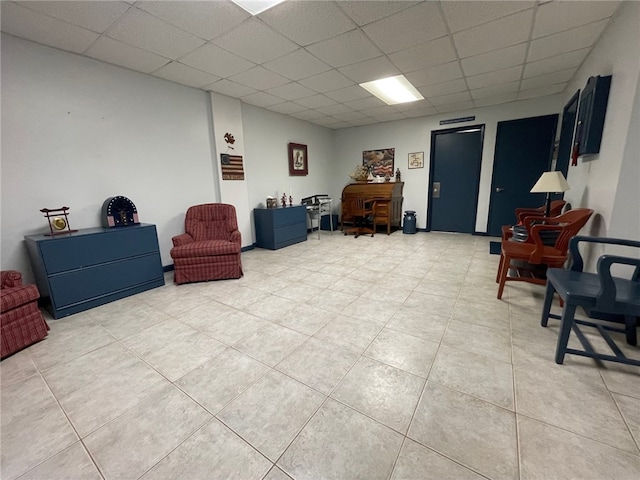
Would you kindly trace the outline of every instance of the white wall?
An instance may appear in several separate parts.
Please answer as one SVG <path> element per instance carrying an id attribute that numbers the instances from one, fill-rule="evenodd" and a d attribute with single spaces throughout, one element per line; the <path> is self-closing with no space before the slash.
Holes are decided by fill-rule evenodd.
<path id="1" fill-rule="evenodd" d="M 22 270 L 27 281 L 33 278 L 23 239 L 24 235 L 47 232 L 49 227 L 39 209 L 70 206 L 70 226 L 77 229 L 99 226 L 101 207 L 106 198 L 117 195 L 127 196 L 136 204 L 141 222 L 157 224 L 163 265 L 170 265 L 171 237 L 183 231 L 184 212 L 191 205 L 215 200 L 217 194 L 214 179 L 209 103 L 207 93 L 87 58 L 28 42 L 2 34 L 1 174 L 2 199 L 1 212 L 1 268 Z"/>
<path id="2" fill-rule="evenodd" d="M 565 91 L 565 104 L 577 89 L 582 89 L 591 75 L 612 75 L 612 79 L 601 146 L 599 154 L 580 158 L 576 167 L 569 167 L 568 179 L 571 189 L 564 197 L 575 207 L 580 206 L 595 209 L 595 215 L 584 233 L 600 236 L 613 236 L 640 239 L 639 219 L 640 215 L 640 203 L 638 171 L 640 156 L 637 140 L 640 131 L 637 119 L 631 121 L 634 107 L 637 115 L 639 97 L 637 93 L 640 70 L 640 3 L 625 2 L 617 12 L 593 50 L 581 67 L 574 80 Z"/>
<path id="3" fill-rule="evenodd" d="M 265 206 L 267 196 L 280 198 L 284 189 L 288 195 L 291 190 L 294 204 L 300 202 L 302 197 L 323 193 L 331 194 L 336 198 L 340 198 L 340 192 L 335 196 L 336 179 L 342 178 L 335 171 L 335 156 L 333 146 L 333 130 L 250 105 L 242 104 L 245 153 L 245 162 L 248 173 L 249 208 L 254 208 L 260 205 Z M 288 146 L 289 142 L 307 145 L 309 176 L 289 176 L 288 157 Z"/>
<path id="4" fill-rule="evenodd" d="M 333 194 L 340 198 L 341 189 L 352 180 L 347 176 L 362 160 L 362 151 L 367 150 L 387 148 L 395 148 L 395 168 L 400 168 L 404 185 L 403 193 L 404 197 L 403 210 L 416 210 L 418 228 L 426 228 L 431 131 L 455 127 L 485 124 L 485 129 L 477 214 L 475 227 L 477 232 L 486 232 L 497 126 L 497 122 L 508 120 L 558 113 L 563 109 L 561 96 L 555 95 L 532 100 L 528 100 L 448 114 L 404 120 L 368 126 L 340 130 L 336 132 L 335 150 L 336 154 L 335 182 L 339 188 Z M 425 168 L 408 170 L 408 153 L 424 151 Z M 475 121 L 448 125 L 438 125 L 441 120 L 475 115 Z"/>

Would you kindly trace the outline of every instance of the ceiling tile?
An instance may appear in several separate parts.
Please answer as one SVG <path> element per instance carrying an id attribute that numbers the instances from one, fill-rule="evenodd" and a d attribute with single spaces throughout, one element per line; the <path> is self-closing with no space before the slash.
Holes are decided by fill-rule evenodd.
<path id="1" fill-rule="evenodd" d="M 408 80 L 416 87 L 438 83 L 440 83 L 451 80 L 462 78 L 462 72 L 457 61 L 449 63 L 405 74 Z"/>
<path id="2" fill-rule="evenodd" d="M 204 89 L 213 91 L 232 97 L 236 98 L 240 98 L 256 92 L 256 90 L 252 88 L 231 81 L 227 79 L 224 79 L 209 85 L 203 86 Z"/>
<path id="3" fill-rule="evenodd" d="M 543 75 L 528 78 L 523 80 L 521 86 L 522 91 L 555 84 L 568 82 L 574 75 L 577 69 L 576 67 L 569 69 Z"/>
<path id="4" fill-rule="evenodd" d="M 377 121 L 381 123 L 384 122 L 390 122 L 400 120 L 407 118 L 405 114 L 396 111 L 396 112 L 391 113 L 387 113 L 379 115 L 376 118 Z"/>
<path id="5" fill-rule="evenodd" d="M 369 118 L 359 112 L 351 111 L 343 113 L 334 113 L 333 116 L 338 119 L 344 121 L 348 121 L 359 120 L 367 118 Z"/>
<path id="6" fill-rule="evenodd" d="M 206 71 L 221 77 L 226 77 L 252 68 L 255 64 L 222 49 L 214 45 L 208 43 L 188 54 L 180 59 L 181 63 L 189 65 L 200 70 Z"/>
<path id="7" fill-rule="evenodd" d="M 580 66 L 591 49 L 590 48 L 586 48 L 567 53 L 558 55 L 534 62 L 528 63 L 525 65 L 524 78 L 550 73 L 572 67 Z"/>
<path id="8" fill-rule="evenodd" d="M 274 105 L 268 107 L 268 109 L 276 112 L 288 115 L 299 112 L 306 111 L 308 110 L 304 107 L 303 107 L 298 104 L 291 102 L 286 102 Z"/>
<path id="9" fill-rule="evenodd" d="M 347 102 L 345 104 L 355 110 L 359 111 L 386 105 L 381 100 L 369 94 L 369 96 L 358 100 Z M 364 89 L 361 90 L 365 91 Z"/>
<path id="10" fill-rule="evenodd" d="M 527 10 L 501 19 L 459 32 L 453 35 L 454 41 L 459 54 L 461 58 L 468 57 L 524 42 L 528 40 L 533 14 L 533 10 Z"/>
<path id="11" fill-rule="evenodd" d="M 106 33 L 109 37 L 127 44 L 162 55 L 171 59 L 175 59 L 204 44 L 204 40 L 181 30 L 136 8 L 132 8 Z"/>
<path id="12" fill-rule="evenodd" d="M 328 65 L 318 59 L 309 53 L 304 49 L 300 48 L 290 53 L 272 61 L 265 63 L 263 66 L 268 69 L 284 76 L 292 80 L 298 80 L 318 74 L 332 69 Z"/>
<path id="13" fill-rule="evenodd" d="M 406 113 L 418 110 L 424 110 L 428 108 L 433 108 L 426 98 L 421 100 L 394 105 L 393 108 L 399 112 Z"/>
<path id="14" fill-rule="evenodd" d="M 426 106 L 419 109 L 409 110 L 403 113 L 409 118 L 415 118 L 434 115 L 438 113 L 434 107 Z"/>
<path id="15" fill-rule="evenodd" d="M 354 126 L 363 126 L 370 125 L 378 123 L 378 120 L 370 117 L 366 117 L 362 119 L 352 120 L 349 122 Z"/>
<path id="16" fill-rule="evenodd" d="M 544 4 L 537 9 L 533 33 L 533 38 L 537 38 L 553 34 L 572 28 L 588 24 L 612 16 L 620 5 L 619 1 L 599 1 L 577 2 L 566 2 L 557 1 Z"/>
<path id="17" fill-rule="evenodd" d="M 15 36 L 76 53 L 80 53 L 86 50 L 98 37 L 96 33 L 61 21 L 35 11 L 27 9 L 8 1 L 0 2 L 1 11 L 2 31 Z"/>
<path id="18" fill-rule="evenodd" d="M 525 9 L 531 8 L 535 5 L 535 1 L 443 1 L 441 3 L 444 13 L 446 19 L 452 32 L 456 32 L 501 18 Z"/>
<path id="19" fill-rule="evenodd" d="M 471 100 L 470 92 L 461 92 L 459 93 L 452 94 L 436 97 L 432 97 L 428 98 L 429 103 L 434 106 L 437 107 L 445 105 L 461 103 L 465 101 Z"/>
<path id="20" fill-rule="evenodd" d="M 504 93 L 506 94 L 496 96 L 483 98 L 475 100 L 474 101 L 475 106 L 478 107 L 488 106 L 501 104 L 511 102 L 517 100 L 518 96 L 519 95 L 515 92 L 511 93 Z"/>
<path id="21" fill-rule="evenodd" d="M 398 113 L 394 108 L 388 105 L 384 105 L 382 106 L 376 107 L 360 110 L 363 114 L 370 117 L 377 118 L 383 115 Z"/>
<path id="22" fill-rule="evenodd" d="M 438 84 L 423 86 L 418 89 L 423 96 L 428 97 L 444 95 L 461 92 L 467 90 L 467 85 L 464 79 L 457 79 L 451 81 Z"/>
<path id="23" fill-rule="evenodd" d="M 84 54 L 102 61 L 145 73 L 149 73 L 156 70 L 171 60 L 147 51 L 117 41 L 106 37 L 100 37 Z"/>
<path id="24" fill-rule="evenodd" d="M 267 92 L 274 95 L 287 100 L 293 100 L 314 95 L 316 94 L 316 92 L 295 82 L 292 82 L 287 84 L 272 88 L 267 90 Z"/>
<path id="25" fill-rule="evenodd" d="M 456 104 L 449 104 L 436 107 L 436 109 L 439 113 L 460 112 L 474 108 L 474 102 L 470 101 L 460 103 Z"/>
<path id="26" fill-rule="evenodd" d="M 305 46 L 339 35 L 357 27 L 346 14 L 332 2 L 320 1 L 288 1 L 280 4 L 258 15 L 260 19 L 300 45 Z"/>
<path id="27" fill-rule="evenodd" d="M 361 83 L 397 75 L 401 73 L 389 60 L 385 55 L 377 58 L 339 68 L 339 71 L 347 77 L 357 83 Z"/>
<path id="28" fill-rule="evenodd" d="M 175 61 L 173 61 L 165 65 L 159 69 L 153 72 L 153 75 L 159 77 L 182 84 L 198 88 L 216 82 L 220 78 L 209 73 L 201 71 Z"/>
<path id="29" fill-rule="evenodd" d="M 350 64 L 359 62 L 380 56 L 382 52 L 359 30 L 352 31 L 330 39 L 308 46 L 307 50 L 331 66 L 336 68 Z"/>
<path id="30" fill-rule="evenodd" d="M 276 104 L 281 103 L 282 99 L 269 94 L 265 92 L 258 92 L 242 97 L 242 101 L 246 103 L 260 107 L 267 107 Z"/>
<path id="31" fill-rule="evenodd" d="M 215 39 L 212 43 L 235 54 L 260 64 L 274 59 L 296 50 L 298 46 L 257 19 L 252 18 L 233 30 Z"/>
<path id="32" fill-rule="evenodd" d="M 447 34 L 438 6 L 435 2 L 423 2 L 389 17 L 382 19 L 363 27 L 363 30 L 376 45 L 385 53 L 390 53 L 429 41 Z"/>
<path id="33" fill-rule="evenodd" d="M 231 77 L 229 79 L 236 82 L 259 90 L 264 90 L 288 83 L 289 80 L 274 72 L 272 72 L 260 66 L 257 66 L 249 70 L 242 72 Z"/>
<path id="34" fill-rule="evenodd" d="M 560 54 L 592 46 L 599 37 L 606 26 L 608 20 L 601 20 L 601 21 L 538 39 L 532 41 L 529 50 L 527 61 L 530 62 Z"/>
<path id="35" fill-rule="evenodd" d="M 322 73 L 318 75 L 300 80 L 300 83 L 318 92 L 322 93 L 335 90 L 353 85 L 354 83 L 336 70 L 330 70 L 330 71 Z"/>
<path id="36" fill-rule="evenodd" d="M 467 83 L 471 89 L 476 89 L 502 83 L 505 83 L 513 81 L 520 80 L 523 69 L 523 65 L 517 65 L 519 66 L 510 67 L 506 69 L 498 70 L 478 75 L 467 77 Z"/>
<path id="37" fill-rule="evenodd" d="M 490 72 L 497 69 L 501 69 L 516 65 L 524 64 L 527 48 L 527 44 L 523 43 L 483 54 L 470 57 L 461 60 L 462 68 L 466 76 L 475 75 Z"/>
<path id="38" fill-rule="evenodd" d="M 357 25 L 362 26 L 389 16 L 413 5 L 418 1 L 399 1 L 395 0 L 385 1 L 380 0 L 374 2 L 352 1 L 339 1 L 338 4 Z"/>
<path id="39" fill-rule="evenodd" d="M 369 97 L 372 95 L 366 90 L 358 85 L 353 85 L 348 87 L 332 91 L 326 93 L 327 96 L 341 103 L 345 103 Z"/>
<path id="40" fill-rule="evenodd" d="M 565 90 L 566 84 L 556 84 L 529 90 L 525 90 L 521 91 L 518 95 L 518 99 L 524 99 L 535 98 L 559 93 Z"/>
<path id="41" fill-rule="evenodd" d="M 335 104 L 333 105 L 325 106 L 316 108 L 316 110 L 327 115 L 343 114 L 345 113 L 352 112 L 352 110 L 346 106 L 341 104 Z"/>
<path id="42" fill-rule="evenodd" d="M 510 93 L 518 92 L 520 88 L 520 80 L 512 82 L 506 83 L 498 85 L 493 85 L 477 89 L 471 90 L 471 95 L 474 100 L 485 99 L 483 98 L 494 97 L 505 94 Z"/>
<path id="43" fill-rule="evenodd" d="M 184 1 L 138 1 L 135 6 L 145 11 L 199 37 L 209 40 L 226 32 L 238 26 L 245 20 L 250 17 L 250 14 L 232 2 L 214 1 L 190 1 L 187 9 Z"/>
<path id="44" fill-rule="evenodd" d="M 308 110 L 304 110 L 303 111 L 292 114 L 293 117 L 301 119 L 307 121 L 316 119 L 324 117 L 324 115 L 314 110 Z"/>
<path id="45" fill-rule="evenodd" d="M 84 28 L 95 32 L 102 33 L 128 9 L 130 5 L 124 2 L 114 1 L 94 1 L 90 2 L 70 1 L 21 1 L 16 3 L 29 9 L 38 11 L 47 15 Z"/>
<path id="46" fill-rule="evenodd" d="M 327 116 L 312 120 L 312 123 L 323 126 L 327 126 L 328 127 L 335 124 L 342 123 L 342 122 L 330 116 Z"/>
<path id="47" fill-rule="evenodd" d="M 451 42 L 450 38 L 448 36 L 415 46 L 389 55 L 389 59 L 402 71 L 411 71 L 436 65 L 450 62 L 456 60 L 456 54 Z"/>
<path id="48" fill-rule="evenodd" d="M 336 102 L 329 98 L 324 95 L 316 95 L 314 96 L 308 97 L 296 100 L 296 103 L 309 108 L 317 108 L 330 105 L 336 104 Z"/>

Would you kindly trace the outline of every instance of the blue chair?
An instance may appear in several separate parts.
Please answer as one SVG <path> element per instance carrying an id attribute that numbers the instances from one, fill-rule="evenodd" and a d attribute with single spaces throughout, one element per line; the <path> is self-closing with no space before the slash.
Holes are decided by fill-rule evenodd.
<path id="1" fill-rule="evenodd" d="M 626 239 L 575 236 L 570 240 L 569 247 L 572 263 L 569 269 L 552 268 L 547 271 L 547 285 L 541 320 L 541 326 L 546 327 L 549 318 L 560 319 L 561 323 L 556 349 L 555 360 L 556 364 L 562 364 L 566 353 L 639 366 L 640 360 L 627 358 L 610 336 L 608 331 L 625 333 L 627 344 L 637 345 L 636 329 L 640 315 L 640 242 Z M 600 256 L 597 263 L 597 273 L 583 272 L 583 259 L 577 246 L 582 242 L 615 245 L 637 248 L 639 253 L 637 258 L 608 254 Z M 580 325 L 595 327 L 614 354 L 597 353 L 580 329 Z M 624 328 L 583 320 L 575 319 L 575 311 L 580 305 L 590 318 L 611 322 L 624 323 Z M 613 277 L 611 268 L 615 263 L 635 267 L 630 278 Z M 554 293 L 557 293 L 564 302 L 562 316 L 549 313 Z M 585 350 L 578 350 L 566 347 L 572 329 Z"/>

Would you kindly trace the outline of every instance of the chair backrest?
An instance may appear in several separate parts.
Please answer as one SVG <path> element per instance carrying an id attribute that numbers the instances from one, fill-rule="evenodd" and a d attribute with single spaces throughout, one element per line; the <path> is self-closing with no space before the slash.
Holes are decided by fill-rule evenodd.
<path id="1" fill-rule="evenodd" d="M 373 214 L 375 202 L 371 199 L 360 195 L 346 195 L 342 200 L 342 207 L 345 216 L 362 217 Z"/>
<path id="2" fill-rule="evenodd" d="M 592 209 L 584 208 L 576 208 L 553 218 L 553 222 L 564 226 L 559 235 L 556 241 L 555 246 L 556 249 L 566 254 L 570 239 L 576 235 L 588 221 L 594 211 Z"/>
<path id="3" fill-rule="evenodd" d="M 515 212 L 518 222 L 521 223 L 525 216 L 531 216 L 535 215 L 544 216 L 546 209 L 546 204 L 540 207 L 534 208 L 516 208 Z M 554 217 L 560 215 L 564 206 L 567 203 L 563 200 L 552 200 L 550 206 L 550 211 L 549 216 Z"/>
<path id="4" fill-rule="evenodd" d="M 238 230 L 236 211 L 234 206 L 229 204 L 215 203 L 191 206 L 187 211 L 185 218 L 185 232 L 191 235 L 196 241 L 213 240 L 229 240 L 232 232 Z"/>

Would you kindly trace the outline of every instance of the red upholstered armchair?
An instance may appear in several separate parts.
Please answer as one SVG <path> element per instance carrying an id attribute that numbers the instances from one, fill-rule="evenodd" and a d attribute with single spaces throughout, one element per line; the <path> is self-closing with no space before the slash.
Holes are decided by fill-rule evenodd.
<path id="1" fill-rule="evenodd" d="M 170 252 L 174 262 L 174 282 L 178 284 L 211 280 L 239 278 L 243 275 L 241 261 L 241 235 L 238 229 L 235 206 L 227 204 L 203 204 L 190 207 L 186 212 L 185 221 L 185 233 L 172 238 L 174 247 Z"/>
<path id="2" fill-rule="evenodd" d="M 49 328 L 38 307 L 37 300 L 40 295 L 36 285 L 22 285 L 22 274 L 17 271 L 9 270 L 0 272 L 0 325 L 1 347 L 0 356 L 3 358 L 40 340 L 47 336 Z"/>

